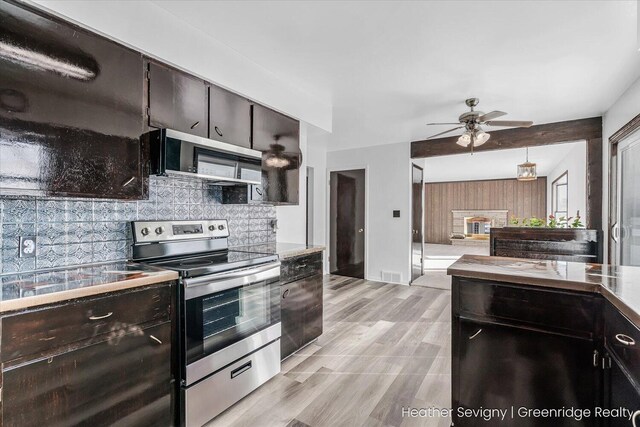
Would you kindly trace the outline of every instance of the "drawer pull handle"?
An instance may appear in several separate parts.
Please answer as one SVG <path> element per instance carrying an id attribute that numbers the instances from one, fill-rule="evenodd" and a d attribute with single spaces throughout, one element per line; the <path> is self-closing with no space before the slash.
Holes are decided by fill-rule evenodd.
<path id="1" fill-rule="evenodd" d="M 627 335 L 623 334 L 616 334 L 615 337 L 617 341 L 626 346 L 633 346 L 636 344 L 635 340 Z"/>
<path id="2" fill-rule="evenodd" d="M 298 269 L 306 268 L 307 266 L 306 262 L 305 264 L 296 265 L 295 268 Z"/>
<path id="3" fill-rule="evenodd" d="M 252 365 L 252 361 L 250 361 L 231 371 L 231 377 L 232 379 L 236 377 L 250 369 L 251 369 Z"/>
<path id="4" fill-rule="evenodd" d="M 469 340 L 471 340 L 478 336 L 482 331 L 482 329 L 479 329 L 478 331 L 471 336 L 470 335 Z"/>
<path id="5" fill-rule="evenodd" d="M 110 312 L 106 314 L 101 316 L 90 316 L 89 319 L 92 320 L 98 320 L 105 319 L 111 316 L 112 316 L 113 312 Z"/>
<path id="6" fill-rule="evenodd" d="M 283 294 L 282 298 L 285 299 L 288 295 L 290 292 L 289 288 L 288 290 L 287 288 L 283 293 Z"/>
<path id="7" fill-rule="evenodd" d="M 152 335 L 148 336 L 153 340 L 157 342 L 159 344 L 163 344 L 163 342 L 159 339 L 156 337 Z"/>
<path id="8" fill-rule="evenodd" d="M 57 337 L 53 336 L 55 337 L 39 338 L 40 341 L 49 341 L 54 339 Z"/>

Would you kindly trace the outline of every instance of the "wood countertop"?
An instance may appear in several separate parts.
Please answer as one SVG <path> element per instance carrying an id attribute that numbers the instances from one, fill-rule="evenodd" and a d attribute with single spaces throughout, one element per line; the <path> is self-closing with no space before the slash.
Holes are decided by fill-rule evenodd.
<path id="1" fill-rule="evenodd" d="M 177 272 L 129 262 L 111 262 L 51 270 L 0 275 L 0 281 L 2 292 L 0 296 L 0 313 L 18 310 L 84 297 L 170 281 L 178 279 Z"/>

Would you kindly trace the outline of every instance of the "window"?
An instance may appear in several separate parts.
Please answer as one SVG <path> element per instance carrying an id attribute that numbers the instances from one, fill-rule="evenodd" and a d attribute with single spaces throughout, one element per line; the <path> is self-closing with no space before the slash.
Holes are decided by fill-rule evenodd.
<path id="1" fill-rule="evenodd" d="M 568 171 L 566 171 L 552 183 L 552 205 L 553 215 L 557 218 L 563 217 L 568 218 Z"/>

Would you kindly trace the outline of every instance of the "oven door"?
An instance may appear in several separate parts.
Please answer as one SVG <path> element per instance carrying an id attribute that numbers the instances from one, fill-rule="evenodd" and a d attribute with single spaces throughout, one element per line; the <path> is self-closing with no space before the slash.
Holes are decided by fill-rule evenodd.
<path id="1" fill-rule="evenodd" d="M 280 262 L 275 262 L 260 266 L 183 280 L 184 288 L 183 334 L 184 338 L 182 349 L 185 362 L 184 385 L 189 385 L 223 368 L 231 363 L 280 338 L 280 291 L 279 286 Z"/>

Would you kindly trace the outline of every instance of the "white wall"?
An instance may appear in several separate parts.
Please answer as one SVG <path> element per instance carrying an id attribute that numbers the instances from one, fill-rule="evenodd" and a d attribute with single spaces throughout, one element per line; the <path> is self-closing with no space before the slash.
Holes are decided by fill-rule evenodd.
<path id="1" fill-rule="evenodd" d="M 381 281 L 381 271 L 400 273 L 400 283 L 408 284 L 410 280 L 410 213 L 411 178 L 410 159 L 410 143 L 398 143 L 364 148 L 327 152 L 327 171 L 366 168 L 366 206 L 365 251 L 366 255 L 365 278 L 369 280 Z M 392 218 L 392 210 L 401 210 L 400 218 Z"/>
<path id="2" fill-rule="evenodd" d="M 329 131 L 332 127 L 332 106 L 309 94 L 203 32 L 185 23 L 162 8 L 148 1 L 60 0 L 32 0 L 37 6 L 55 13 L 151 56 L 162 60 L 191 73 L 289 115 Z"/>
<path id="3" fill-rule="evenodd" d="M 586 193 L 586 142 L 575 144 L 568 154 L 563 158 L 560 161 L 551 172 L 547 173 L 547 215 L 552 214 L 553 207 L 552 202 L 552 182 L 565 172 L 568 172 L 568 189 L 569 193 L 568 202 L 568 216 L 574 217 L 579 210 L 583 224 L 587 224 Z"/>
<path id="4" fill-rule="evenodd" d="M 603 117 L 603 220 L 604 233 L 603 237 L 604 247 L 604 260 L 608 259 L 608 230 L 609 206 L 608 207 L 610 182 L 608 181 L 609 171 L 609 139 L 613 134 L 637 115 L 640 114 L 640 79 L 636 80 L 606 112 Z"/>

